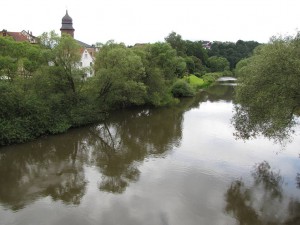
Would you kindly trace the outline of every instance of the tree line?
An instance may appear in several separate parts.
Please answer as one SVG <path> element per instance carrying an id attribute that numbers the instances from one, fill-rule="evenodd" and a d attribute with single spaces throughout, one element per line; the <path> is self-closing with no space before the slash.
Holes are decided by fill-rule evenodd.
<path id="1" fill-rule="evenodd" d="M 170 90 L 172 85 L 177 78 L 183 76 L 185 65 L 172 47 L 166 43 L 158 43 L 150 44 L 140 47 L 128 48 L 123 44 L 110 41 L 103 45 L 96 57 L 94 65 L 95 75 L 87 80 L 84 76 L 85 70 L 78 66 L 80 58 L 80 47 L 74 39 L 67 35 L 59 37 L 53 32 L 41 35 L 39 45 L 34 45 L 24 42 L 17 42 L 8 38 L 0 38 L 0 91 L 1 95 L 0 102 L 0 145 L 4 145 L 27 141 L 42 135 L 53 134 L 63 132 L 70 128 L 98 121 L 105 119 L 109 111 L 124 107 L 145 105 L 154 106 L 164 106 L 177 102 Z"/>
<path id="2" fill-rule="evenodd" d="M 207 81 L 205 84 L 212 82 L 217 76 L 204 74 L 208 72 L 224 71 L 230 68 L 229 63 L 219 56 L 207 57 L 210 53 L 202 47 L 201 42 L 182 41 L 181 36 L 173 32 L 166 38 L 166 42 L 161 42 L 128 47 L 124 44 L 111 41 L 101 45 L 101 49 L 96 55 L 94 66 L 95 77 L 85 78 L 86 68 L 79 68 L 81 46 L 71 37 L 67 35 L 59 36 L 53 32 L 42 34 L 39 38 L 39 44 L 33 45 L 26 42 L 16 42 L 8 37 L 0 37 L 0 91 L 1 95 L 0 102 L 0 145 L 4 145 L 22 142 L 33 139 L 42 135 L 61 133 L 70 128 L 99 121 L 105 119 L 110 111 L 120 108 L 145 105 L 154 107 L 170 105 L 179 101 L 175 97 L 193 95 L 193 91 L 186 81 L 177 82 L 188 74 L 195 73 L 198 77 L 204 76 Z"/>
<path id="3" fill-rule="evenodd" d="M 260 43 L 253 41 L 247 41 L 239 40 L 235 43 L 231 42 L 223 42 L 215 41 L 211 43 L 210 47 L 206 49 L 203 47 L 204 41 L 197 41 L 183 40 L 181 36 L 175 32 L 171 32 L 165 39 L 177 52 L 178 55 L 183 57 L 186 63 L 187 69 L 189 73 L 195 73 L 199 76 L 209 72 L 222 72 L 227 71 L 229 75 L 233 75 L 228 71 L 233 71 L 236 65 L 239 61 L 252 55 L 253 51 Z"/>

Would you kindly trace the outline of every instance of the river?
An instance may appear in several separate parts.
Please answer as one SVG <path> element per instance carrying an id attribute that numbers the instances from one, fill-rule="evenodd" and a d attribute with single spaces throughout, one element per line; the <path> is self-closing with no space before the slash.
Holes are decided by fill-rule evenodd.
<path id="1" fill-rule="evenodd" d="M 296 127 L 291 142 L 284 147 L 261 136 L 247 141 L 237 139 L 231 121 L 234 108 L 233 99 L 234 85 L 221 83 L 213 86 L 194 97 L 183 99 L 179 105 L 168 108 L 123 110 L 115 113 L 104 123 L 71 130 L 64 134 L 45 137 L 28 143 L 0 148 L 0 225 L 78 225 L 110 224 L 135 225 L 179 225 L 278 224 L 300 224 L 300 135 L 300 128 Z"/>

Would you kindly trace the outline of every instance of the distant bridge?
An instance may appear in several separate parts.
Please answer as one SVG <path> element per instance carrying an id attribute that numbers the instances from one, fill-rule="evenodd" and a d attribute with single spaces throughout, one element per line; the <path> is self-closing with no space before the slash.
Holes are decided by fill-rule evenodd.
<path id="1" fill-rule="evenodd" d="M 233 77 L 220 77 L 220 78 L 216 80 L 219 82 L 235 82 L 237 79 Z"/>

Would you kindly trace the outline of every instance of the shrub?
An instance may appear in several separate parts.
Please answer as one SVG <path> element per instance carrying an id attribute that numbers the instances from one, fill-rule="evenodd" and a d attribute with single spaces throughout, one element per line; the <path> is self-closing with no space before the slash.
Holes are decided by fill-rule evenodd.
<path id="1" fill-rule="evenodd" d="M 214 82 L 220 77 L 223 75 L 222 72 L 215 72 L 213 73 L 208 73 L 203 76 L 203 79 L 207 87 L 208 84 L 209 85 Z"/>
<path id="2" fill-rule="evenodd" d="M 193 89 L 186 81 L 181 79 L 182 80 L 178 80 L 173 84 L 172 89 L 171 91 L 174 97 L 190 97 L 195 95 L 193 94 L 195 94 Z"/>
<path id="3" fill-rule="evenodd" d="M 196 89 L 198 89 L 204 86 L 204 80 L 201 78 L 199 78 L 194 75 L 190 75 L 189 78 L 189 82 L 192 87 Z"/>

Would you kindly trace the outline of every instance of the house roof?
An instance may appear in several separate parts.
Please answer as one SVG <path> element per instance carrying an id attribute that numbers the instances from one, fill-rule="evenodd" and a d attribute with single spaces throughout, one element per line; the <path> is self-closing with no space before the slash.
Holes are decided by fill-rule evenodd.
<path id="1" fill-rule="evenodd" d="M 7 35 L 12 37 L 15 41 L 28 41 L 28 39 L 25 35 L 20 32 L 7 32 Z"/>
<path id="2" fill-rule="evenodd" d="M 11 37 L 16 41 L 29 41 L 27 36 L 25 35 L 21 32 L 9 32 L 5 30 L 1 30 L 3 31 L 0 31 L 0 36 L 6 36 Z"/>
<path id="3" fill-rule="evenodd" d="M 29 42 L 33 44 L 37 43 L 37 38 L 34 36 L 33 36 L 31 32 L 27 32 L 24 30 L 21 32 L 11 32 L 4 29 L 1 31 L 0 32 L 0 36 L 7 36 L 13 38 L 15 41 L 20 42 L 25 41 Z"/>
<path id="4" fill-rule="evenodd" d="M 90 45 L 83 42 L 75 39 L 79 45 L 85 48 L 95 48 L 95 46 Z"/>

